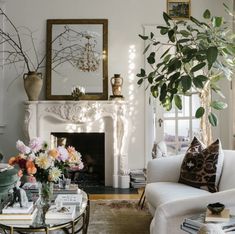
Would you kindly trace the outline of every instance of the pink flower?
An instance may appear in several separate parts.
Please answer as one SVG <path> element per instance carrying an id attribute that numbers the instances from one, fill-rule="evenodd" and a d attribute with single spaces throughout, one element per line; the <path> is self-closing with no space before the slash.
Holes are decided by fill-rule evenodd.
<path id="1" fill-rule="evenodd" d="M 84 166 L 83 162 L 80 162 L 79 166 L 79 170 L 81 170 L 85 167 Z"/>
<path id="2" fill-rule="evenodd" d="M 21 141 L 19 139 L 16 143 L 16 148 L 23 154 L 29 154 L 31 151 L 32 150 Z"/>
<path id="3" fill-rule="evenodd" d="M 58 160 L 58 161 L 62 161 L 65 162 L 68 158 L 69 157 L 68 152 L 64 147 L 60 146 L 57 148 L 57 149 L 59 153 Z"/>
<path id="4" fill-rule="evenodd" d="M 29 143 L 29 146 L 34 153 L 35 153 L 42 149 L 43 142 L 42 141 L 40 138 L 32 138 Z"/>
<path id="5" fill-rule="evenodd" d="M 71 154 L 77 153 L 76 152 L 76 151 L 74 147 L 70 146 L 68 146 L 67 151 Z"/>

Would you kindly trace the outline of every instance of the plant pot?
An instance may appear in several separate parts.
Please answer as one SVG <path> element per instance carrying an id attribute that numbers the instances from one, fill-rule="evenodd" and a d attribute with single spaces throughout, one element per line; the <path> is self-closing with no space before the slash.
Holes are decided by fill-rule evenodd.
<path id="1" fill-rule="evenodd" d="M 42 73 L 34 72 L 27 72 L 29 73 L 25 73 L 23 77 L 24 81 L 24 87 L 29 100 L 30 101 L 37 101 L 42 88 L 43 81 L 42 78 Z"/>

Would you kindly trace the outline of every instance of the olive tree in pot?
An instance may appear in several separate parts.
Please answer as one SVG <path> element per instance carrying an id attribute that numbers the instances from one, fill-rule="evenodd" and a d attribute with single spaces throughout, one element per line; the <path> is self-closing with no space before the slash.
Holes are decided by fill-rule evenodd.
<path id="1" fill-rule="evenodd" d="M 143 35 L 138 35 L 148 43 L 143 53 L 146 53 L 150 48 L 154 48 L 147 56 L 147 62 L 151 67 L 152 71 L 147 74 L 144 68 L 140 70 L 138 83 L 140 85 L 144 82 L 148 83 L 152 96 L 158 98 L 160 102 L 167 111 L 171 110 L 173 103 L 178 109 L 182 110 L 182 96 L 186 96 L 194 94 L 198 94 L 200 98 L 201 106 L 197 109 L 195 114 L 196 118 L 201 118 L 202 141 L 207 145 L 212 142 L 212 130 L 211 126 L 217 126 L 218 120 L 214 110 L 223 110 L 228 106 L 221 98 L 225 98 L 222 93 L 218 82 L 223 79 L 231 80 L 233 74 L 232 70 L 235 64 L 235 52 L 234 35 L 228 22 L 222 17 L 216 16 L 212 16 L 209 10 L 206 10 L 203 15 L 205 21 L 202 22 L 193 17 L 186 21 L 175 21 L 164 11 L 163 16 L 165 22 L 165 26 L 158 26 L 161 35 L 167 35 L 168 43 L 155 40 L 155 34 L 151 32 L 149 36 Z M 168 46 L 157 61 L 156 57 L 157 52 L 162 45 Z M 227 5 L 224 4 L 226 12 L 232 15 Z M 212 96 L 212 91 L 216 94 Z"/>

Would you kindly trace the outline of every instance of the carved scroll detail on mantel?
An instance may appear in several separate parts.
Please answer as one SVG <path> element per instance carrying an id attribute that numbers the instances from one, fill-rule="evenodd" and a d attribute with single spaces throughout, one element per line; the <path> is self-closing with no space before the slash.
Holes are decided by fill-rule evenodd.
<path id="1" fill-rule="evenodd" d="M 98 119 L 101 114 L 102 110 L 101 110 L 99 105 L 97 104 L 92 103 L 94 104 L 84 103 L 86 104 L 67 104 L 55 105 L 45 108 L 45 111 L 56 115 L 63 120 L 69 121 L 73 123 L 77 123 L 92 122 Z"/>

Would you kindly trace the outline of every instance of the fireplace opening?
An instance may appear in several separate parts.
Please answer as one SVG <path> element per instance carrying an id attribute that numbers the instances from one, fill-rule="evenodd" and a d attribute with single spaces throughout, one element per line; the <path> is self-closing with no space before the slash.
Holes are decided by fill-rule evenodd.
<path id="1" fill-rule="evenodd" d="M 82 156 L 82 160 L 84 164 L 84 168 L 82 170 L 73 172 L 70 173 L 71 179 L 78 184 L 83 187 L 90 186 L 95 186 L 99 185 L 104 186 L 105 184 L 105 133 L 79 133 L 51 132 L 52 140 L 52 145 L 55 147 L 60 145 L 69 146 L 73 146 Z"/>

